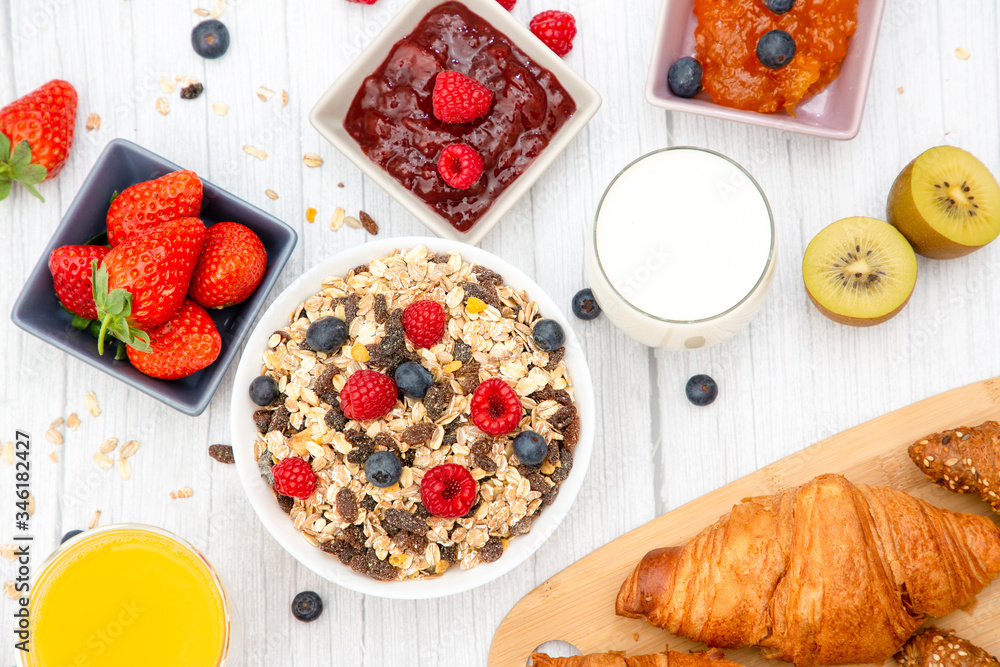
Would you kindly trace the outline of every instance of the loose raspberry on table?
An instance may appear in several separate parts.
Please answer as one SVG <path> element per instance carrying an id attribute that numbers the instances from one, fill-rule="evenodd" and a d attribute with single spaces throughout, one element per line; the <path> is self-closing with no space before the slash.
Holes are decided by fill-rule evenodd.
<path id="1" fill-rule="evenodd" d="M 407 306 L 403 311 L 402 322 L 406 335 L 416 348 L 430 348 L 439 342 L 444 333 L 446 315 L 442 305 L 434 301 L 416 301 Z"/>
<path id="2" fill-rule="evenodd" d="M 516 4 L 516 0 L 498 0 L 499 4 L 509 11 L 513 9 L 514 5 Z"/>
<path id="3" fill-rule="evenodd" d="M 483 116 L 488 112 L 493 99 L 493 94 L 488 88 L 477 81 L 459 72 L 447 70 L 439 73 L 436 77 L 432 95 L 433 113 L 436 118 L 445 123 L 459 124 L 471 122 Z"/>
<path id="4" fill-rule="evenodd" d="M 573 40 L 577 34 L 576 19 L 569 13 L 553 10 L 549 10 L 541 13 L 532 18 L 529 25 L 530 30 L 534 34 L 557 54 L 562 57 L 569 53 L 573 46 Z"/>
<path id="5" fill-rule="evenodd" d="M 365 420 L 381 418 L 391 411 L 396 403 L 398 394 L 396 386 L 392 378 L 382 373 L 369 370 L 359 370 L 350 376 L 339 395 L 342 413 L 350 420 Z"/>
<path id="6" fill-rule="evenodd" d="M 371 5 L 375 4 L 378 0 L 348 0 L 348 2 L 359 4 Z"/>
<path id="7" fill-rule="evenodd" d="M 474 504 L 477 496 L 477 485 L 468 469 L 458 464 L 453 463 L 439 465 L 427 471 L 420 484 L 421 501 L 428 511 L 435 516 L 443 518 L 458 518 L 466 515 Z"/>
<path id="8" fill-rule="evenodd" d="M 438 169 L 444 181 L 450 186 L 457 189 L 467 189 L 476 183 L 482 175 L 484 167 L 484 162 L 482 156 L 472 148 L 464 144 L 453 144 L 446 147 L 442 152 L 438 162 Z"/>
<path id="9" fill-rule="evenodd" d="M 481 430 L 490 435 L 497 436 L 506 434 L 513 430 L 520 422 L 523 412 L 520 400 L 514 390 L 502 378 L 492 378 L 480 384 L 473 393 L 470 405 L 470 411 L 473 423 Z"/>
<path id="10" fill-rule="evenodd" d="M 302 499 L 307 498 L 313 493 L 316 483 L 316 475 L 308 462 L 301 458 L 291 456 L 281 460 L 272 469 L 271 473 L 274 479 L 274 487 L 277 492 L 283 495 Z"/>

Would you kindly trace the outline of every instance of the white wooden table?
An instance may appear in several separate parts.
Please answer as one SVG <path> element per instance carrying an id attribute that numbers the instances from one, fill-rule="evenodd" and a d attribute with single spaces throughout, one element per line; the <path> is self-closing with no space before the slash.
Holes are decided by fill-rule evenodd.
<path id="1" fill-rule="evenodd" d="M 994 0 L 889 0 L 862 131 L 853 142 L 833 142 L 659 110 L 646 104 L 642 94 L 659 0 L 519 0 L 513 14 L 525 23 L 539 10 L 565 8 L 577 15 L 581 32 L 567 61 L 601 91 L 605 105 L 581 136 L 481 245 L 524 269 L 569 310 L 570 296 L 583 285 L 583 235 L 605 186 L 621 167 L 641 154 L 666 145 L 698 145 L 721 151 L 746 166 L 770 197 L 778 232 L 779 259 L 775 283 L 765 309 L 749 330 L 718 348 L 684 354 L 656 352 L 629 340 L 604 319 L 574 326 L 588 352 L 599 401 L 595 455 L 574 510 L 540 551 L 518 570 L 480 590 L 438 601 L 398 602 L 366 597 L 335 587 L 298 565 L 262 528 L 245 499 L 234 469 L 208 459 L 207 444 L 228 442 L 228 404 L 234 368 L 201 418 L 185 417 L 6 324 L 0 327 L 0 346 L 7 351 L 0 381 L 1 443 L 21 429 L 33 435 L 36 550 L 47 554 L 66 530 L 85 527 L 97 509 L 102 523 L 136 521 L 164 526 L 202 547 L 226 577 L 244 622 L 246 665 L 484 665 L 493 631 L 505 613 L 523 594 L 591 550 L 669 509 L 847 427 L 944 390 L 999 374 L 997 291 L 1000 243 L 962 259 L 943 262 L 922 259 L 913 300 L 896 319 L 873 329 L 852 329 L 829 322 L 808 304 L 798 266 L 806 244 L 821 227 L 844 216 L 884 216 L 885 197 L 897 170 L 927 147 L 947 143 L 967 148 L 1000 174 L 999 13 Z M 76 145 L 62 175 L 41 187 L 47 204 L 18 192 L 0 206 L 0 311 L 6 312 L 101 149 L 114 136 L 136 141 L 279 216 L 298 230 L 301 239 L 273 295 L 321 258 L 368 240 L 363 230 L 328 229 L 334 207 L 368 211 L 381 223 L 381 235 L 425 234 L 425 229 L 322 140 L 305 119 L 312 104 L 405 0 L 383 0 L 371 8 L 339 1 L 231 0 L 223 15 L 234 44 L 220 61 L 203 61 L 189 48 L 189 30 L 199 19 L 192 10 L 213 0 L 0 0 L 0 104 L 57 77 L 72 81 L 80 95 Z M 96 467 L 91 456 L 106 437 L 141 441 L 130 482 Z M 315 624 L 299 624 L 287 610 L 293 594 L 306 588 L 321 592 L 328 609 Z M 722 391 L 709 408 L 693 408 L 683 396 L 686 378 L 701 371 L 716 377 Z M 0 543 L 8 542 L 13 530 L 12 468 L 0 464 Z M 157 81 L 184 75 L 204 81 L 206 92 L 195 102 L 162 93 Z M 43 437 L 51 421 L 77 412 L 84 424 L 57 447 Z M 1 599 L 2 665 L 13 663 L 9 599 Z M 258 86 L 289 93 L 289 105 L 257 99 Z M 87 416 L 83 395 L 93 390 L 104 414 Z M 301 163 L 306 151 L 322 155 L 325 165 L 311 170 Z M 263 163 L 240 151 L 248 143 L 269 153 Z M 170 500 L 169 492 L 186 485 L 195 491 L 189 499 Z M 158 97 L 168 97 L 171 112 L 163 117 L 153 106 Z M 90 112 L 103 118 L 99 131 L 84 130 Z M 13 565 L 0 559 L 0 581 L 13 578 Z M 304 220 L 307 206 L 319 210 L 315 225 Z M 210 109 L 217 101 L 230 106 L 224 118 Z M 956 47 L 968 48 L 970 60 L 956 58 Z"/>

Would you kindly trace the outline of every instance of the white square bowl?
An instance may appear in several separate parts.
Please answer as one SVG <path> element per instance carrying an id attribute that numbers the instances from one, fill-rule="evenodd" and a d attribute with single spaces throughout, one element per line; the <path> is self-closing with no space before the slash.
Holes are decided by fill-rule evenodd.
<path id="1" fill-rule="evenodd" d="M 446 220 L 369 158 L 344 127 L 346 115 L 364 80 L 380 66 L 397 42 L 412 32 L 423 17 L 445 0 L 413 0 L 405 6 L 323 95 L 311 110 L 309 120 L 321 135 L 345 155 L 370 178 L 384 189 L 437 236 L 474 245 L 478 244 L 503 216 L 530 188 L 589 121 L 602 105 L 599 93 L 495 0 L 462 0 L 462 4 L 492 25 L 495 30 L 503 34 L 537 64 L 551 72 L 575 102 L 577 109 L 551 139 L 549 144 L 518 178 L 505 189 L 481 218 L 466 232 L 458 231 Z"/>

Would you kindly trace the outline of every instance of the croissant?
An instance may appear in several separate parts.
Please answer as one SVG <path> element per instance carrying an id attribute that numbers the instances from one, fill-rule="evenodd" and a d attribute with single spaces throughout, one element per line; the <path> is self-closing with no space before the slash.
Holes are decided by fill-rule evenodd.
<path id="1" fill-rule="evenodd" d="M 855 485 L 839 475 L 823 475 L 798 488 L 777 495 L 747 499 L 684 546 L 649 551 L 623 584 L 616 600 L 617 614 L 645 620 L 672 633 L 721 648 L 760 646 L 764 656 L 802 666 L 880 663 L 894 654 L 928 616 L 941 617 L 969 603 L 1000 571 L 1000 529 L 988 517 L 947 512 L 906 494 L 883 487 Z"/>
<path id="2" fill-rule="evenodd" d="M 977 494 L 992 507 L 994 511 L 1000 513 L 1000 423 L 989 421 L 975 427 L 964 427 L 930 435 L 909 446 L 909 456 L 933 483 L 959 493 Z"/>
<path id="3" fill-rule="evenodd" d="M 670 651 L 652 655 L 635 656 L 630 658 L 625 657 L 624 652 L 615 652 L 563 658 L 554 658 L 542 653 L 536 653 L 531 656 L 533 667 L 741 667 L 735 663 L 724 659 L 724 654 L 716 648 L 700 653 L 685 653 Z"/>
<path id="4" fill-rule="evenodd" d="M 984 650 L 968 641 L 959 637 L 952 632 L 947 632 L 934 628 L 926 628 L 910 639 L 895 657 L 902 667 L 1000 667 L 1000 662 Z"/>

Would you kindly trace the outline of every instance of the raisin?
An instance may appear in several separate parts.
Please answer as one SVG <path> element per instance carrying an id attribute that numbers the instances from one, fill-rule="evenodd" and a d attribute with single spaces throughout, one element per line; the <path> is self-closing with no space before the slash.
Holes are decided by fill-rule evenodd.
<path id="1" fill-rule="evenodd" d="M 553 415 L 548 420 L 553 427 L 561 432 L 578 415 L 575 406 L 565 406 L 560 409 Z"/>
<path id="2" fill-rule="evenodd" d="M 344 320 L 349 326 L 357 315 L 358 309 L 359 297 L 355 294 L 351 294 L 345 297 L 340 297 L 332 299 L 332 305 L 335 309 L 338 306 L 343 305 L 345 310 L 345 316 Z"/>
<path id="3" fill-rule="evenodd" d="M 450 256 L 446 253 L 438 253 L 429 259 L 432 262 L 438 264 L 448 263 L 450 260 Z"/>
<path id="4" fill-rule="evenodd" d="M 567 479 L 569 475 L 571 467 L 561 466 L 556 468 L 550 476 L 550 479 L 557 484 L 561 483 Z"/>
<path id="5" fill-rule="evenodd" d="M 383 449 L 391 451 L 399 451 L 399 447 L 394 438 L 390 435 L 384 432 L 379 432 L 374 438 L 373 443 L 376 449 Z"/>
<path id="6" fill-rule="evenodd" d="M 439 550 L 441 555 L 441 559 L 453 565 L 457 563 L 458 560 L 457 545 L 449 545 L 447 546 L 439 544 Z"/>
<path id="7" fill-rule="evenodd" d="M 493 536 L 486 543 L 479 551 L 479 560 L 486 563 L 496 562 L 502 555 L 504 550 L 502 542 L 499 537 Z"/>
<path id="8" fill-rule="evenodd" d="M 442 445 L 447 446 L 456 444 L 458 439 L 456 432 L 461 426 L 465 425 L 465 420 L 460 417 L 458 417 L 444 427 L 444 435 Z"/>
<path id="9" fill-rule="evenodd" d="M 356 275 L 369 272 L 370 268 L 368 264 L 363 264 L 353 267 L 352 272 Z"/>
<path id="10" fill-rule="evenodd" d="M 398 574 L 395 568 L 387 562 L 379 560 L 373 549 L 366 549 L 363 553 L 358 555 L 351 559 L 349 566 L 356 572 L 380 581 L 390 581 L 398 578 Z"/>
<path id="11" fill-rule="evenodd" d="M 374 441 L 368 436 L 366 432 L 357 428 L 344 431 L 345 438 L 353 445 L 358 446 L 374 446 Z"/>
<path id="12" fill-rule="evenodd" d="M 227 464 L 231 464 L 235 462 L 232 447 L 228 445 L 218 444 L 209 445 L 208 452 L 211 458 L 221 463 Z"/>
<path id="13" fill-rule="evenodd" d="M 502 307 L 495 286 L 489 283 L 482 285 L 470 282 L 461 282 L 460 285 L 463 288 L 464 294 L 463 304 L 467 302 L 469 298 L 478 298 L 498 310 Z"/>
<path id="14" fill-rule="evenodd" d="M 335 540 L 321 545 L 321 550 L 337 557 L 344 565 L 348 565 L 353 558 L 358 555 L 364 552 L 343 540 Z"/>
<path id="15" fill-rule="evenodd" d="M 283 405 L 281 405 L 273 412 L 271 421 L 268 428 L 268 431 L 276 431 L 283 432 L 288 427 L 290 415 L 289 410 Z"/>
<path id="16" fill-rule="evenodd" d="M 361 507 L 365 509 L 368 513 L 374 511 L 377 506 L 377 502 L 371 495 L 365 494 L 365 496 L 361 502 Z"/>
<path id="17" fill-rule="evenodd" d="M 429 510 L 421 503 L 418 502 L 415 510 L 415 514 L 418 518 L 425 519 L 429 518 L 430 514 Z"/>
<path id="18" fill-rule="evenodd" d="M 559 447 L 558 443 L 555 441 L 551 441 L 548 446 L 547 461 L 553 465 L 560 460 Z"/>
<path id="19" fill-rule="evenodd" d="M 490 284 L 496 286 L 503 285 L 504 281 L 501 275 L 485 267 L 478 265 L 472 267 L 472 272 L 477 278 L 479 284 Z"/>
<path id="20" fill-rule="evenodd" d="M 385 322 L 388 316 L 388 311 L 387 302 L 384 294 L 379 294 L 375 296 L 373 306 L 373 313 L 377 323 L 382 324 Z"/>
<path id="21" fill-rule="evenodd" d="M 368 458 L 374 453 L 375 449 L 373 445 L 357 445 L 348 454 L 346 458 L 347 462 L 353 464 L 360 466 L 364 466 Z"/>
<path id="22" fill-rule="evenodd" d="M 465 364 L 472 360 L 472 348 L 462 340 L 456 340 L 453 347 L 452 354 L 453 359 Z"/>
<path id="23" fill-rule="evenodd" d="M 423 400 L 424 405 L 428 415 L 432 421 L 436 421 L 442 417 L 448 411 L 454 393 L 449 385 L 435 385 L 429 389 Z"/>
<path id="24" fill-rule="evenodd" d="M 261 433 L 268 433 L 269 427 L 272 417 L 272 411 L 264 409 L 260 409 L 253 413 L 253 420 L 257 429 Z"/>
<path id="25" fill-rule="evenodd" d="M 560 488 L 558 484 L 551 487 L 546 491 L 542 498 L 542 505 L 545 506 L 551 505 L 555 500 L 558 494 Z"/>
<path id="26" fill-rule="evenodd" d="M 358 505 L 354 494 L 349 488 L 345 487 L 338 492 L 336 499 L 336 507 L 339 514 L 345 522 L 352 524 L 358 519 Z"/>
<path id="27" fill-rule="evenodd" d="M 274 481 L 272 469 L 275 466 L 272 455 L 268 452 L 263 452 L 257 462 L 261 476 L 273 487 Z"/>
<path id="28" fill-rule="evenodd" d="M 473 462 L 475 466 L 480 468 L 486 472 L 491 474 L 497 471 L 498 467 L 494 460 L 487 456 L 474 455 Z"/>
<path id="29" fill-rule="evenodd" d="M 365 230 L 372 235 L 377 235 L 379 229 L 378 225 L 370 215 L 362 210 L 359 213 L 359 218 Z"/>
<path id="30" fill-rule="evenodd" d="M 534 392 L 528 396 L 538 403 L 548 400 L 554 400 L 563 405 L 572 405 L 572 400 L 568 393 L 564 390 L 554 390 L 551 385 L 547 385 L 542 389 Z"/>
<path id="31" fill-rule="evenodd" d="M 563 359 L 565 354 L 565 347 L 561 347 L 548 353 L 548 361 L 543 370 L 553 371 Z"/>
<path id="32" fill-rule="evenodd" d="M 403 466 L 412 466 L 414 462 L 416 453 L 415 449 L 410 449 L 400 454 L 400 458 Z"/>
<path id="33" fill-rule="evenodd" d="M 549 488 L 549 485 L 546 481 L 545 477 L 538 473 L 534 473 L 527 476 L 531 491 L 537 491 L 543 493 L 547 492 Z"/>
<path id="34" fill-rule="evenodd" d="M 516 468 L 522 477 L 526 477 L 531 474 L 538 473 L 540 472 L 540 465 L 531 466 L 524 464 L 519 464 Z"/>
<path id="35" fill-rule="evenodd" d="M 286 514 L 290 512 L 294 505 L 294 499 L 289 496 L 279 494 L 277 497 L 277 502 L 279 506 Z"/>
<path id="36" fill-rule="evenodd" d="M 352 525 L 344 530 L 344 539 L 354 547 L 359 549 L 364 548 L 365 541 L 364 528 L 360 525 Z"/>
<path id="37" fill-rule="evenodd" d="M 572 452 L 579 441 L 580 422 L 578 417 L 574 417 L 568 425 L 562 430 L 563 438 L 564 451 Z"/>
<path id="38" fill-rule="evenodd" d="M 327 412 L 324 418 L 324 423 L 329 429 L 337 431 L 342 431 L 346 425 L 348 420 L 347 420 L 339 406 L 340 405 L 333 405 Z"/>
<path id="39" fill-rule="evenodd" d="M 526 534 L 530 532 L 531 526 L 533 519 L 530 517 L 525 517 L 510 527 L 510 532 L 512 536 L 517 536 Z"/>
<path id="40" fill-rule="evenodd" d="M 410 426 L 402 433 L 401 440 L 405 443 L 411 445 L 416 445 L 427 441 L 433 436 L 437 428 L 434 424 L 428 423 L 422 423 Z"/>
<path id="41" fill-rule="evenodd" d="M 480 456 L 489 456 L 492 451 L 492 442 L 487 438 L 481 438 L 472 443 L 469 450 L 474 454 Z"/>
<path id="42" fill-rule="evenodd" d="M 406 510 L 393 508 L 386 510 L 384 517 L 382 520 L 383 525 L 391 525 L 415 534 L 425 534 L 428 529 L 428 523 Z"/>
<path id="43" fill-rule="evenodd" d="M 480 363 L 473 361 L 464 365 L 454 372 L 454 376 L 466 394 L 472 394 L 479 385 L 480 381 L 479 375 Z"/>

